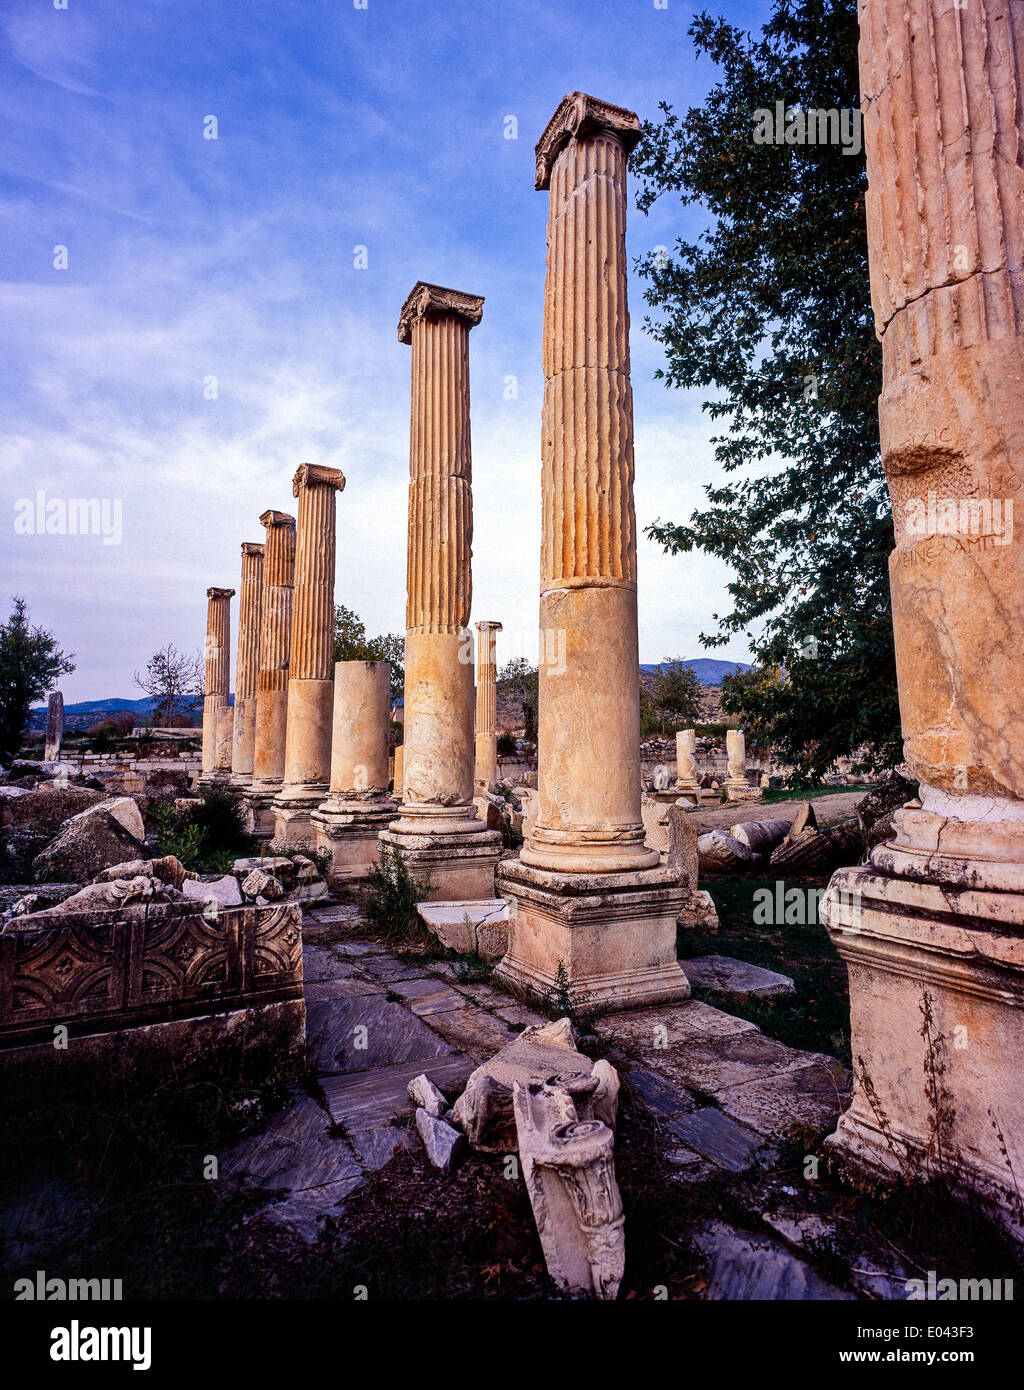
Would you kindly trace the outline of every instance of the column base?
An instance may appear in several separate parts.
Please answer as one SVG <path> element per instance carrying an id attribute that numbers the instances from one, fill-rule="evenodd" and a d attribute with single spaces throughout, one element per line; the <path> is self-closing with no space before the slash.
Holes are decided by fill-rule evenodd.
<path id="1" fill-rule="evenodd" d="M 379 833 L 386 829 L 394 817 L 397 807 L 395 802 L 346 802 L 329 798 L 310 817 L 317 850 L 330 852 L 331 860 L 325 874 L 332 889 L 365 880 L 379 855 Z"/>
<path id="2" fill-rule="evenodd" d="M 737 783 L 727 781 L 724 785 L 727 802 L 737 803 L 755 801 L 761 801 L 763 793 L 761 788 L 752 786 L 747 782 Z"/>
<path id="3" fill-rule="evenodd" d="M 495 872 L 502 847 L 501 834 L 496 831 L 488 831 L 480 820 L 468 821 L 469 830 L 444 833 L 430 832 L 424 829 L 407 830 L 405 815 L 409 808 L 402 807 L 402 816 L 379 834 L 379 843 L 392 845 L 401 855 L 413 877 L 427 881 L 423 901 L 455 901 L 489 899 L 495 897 Z M 465 817 L 467 807 L 456 808 Z"/>
<path id="4" fill-rule="evenodd" d="M 691 987 L 676 959 L 676 921 L 691 897 L 684 873 L 668 866 L 623 873 L 593 874 L 564 873 L 534 868 L 517 859 L 504 860 L 497 873 L 498 893 L 510 901 L 509 949 L 495 972 L 515 988 L 537 999 L 547 999 L 556 986 L 559 963 L 563 963 L 571 987 L 591 1004 L 621 1010 L 689 999 Z"/>
<path id="5" fill-rule="evenodd" d="M 215 787 L 231 786 L 231 774 L 229 769 L 216 769 L 210 772 L 202 773 L 197 782 L 197 787 L 201 789 Z"/>
<path id="6" fill-rule="evenodd" d="M 285 785 L 275 798 L 273 804 L 273 839 L 275 844 L 288 851 L 307 853 L 315 849 L 316 831 L 311 819 L 313 813 L 318 810 L 329 789 L 325 786 L 291 786 Z"/>
<path id="7" fill-rule="evenodd" d="M 281 789 L 280 782 L 267 783 L 258 779 L 254 779 L 242 792 L 242 803 L 245 814 L 247 833 L 257 839 L 270 841 L 274 834 L 274 802 Z"/>
<path id="8" fill-rule="evenodd" d="M 936 1132 L 946 1153 L 945 1176 L 962 1189 L 972 1191 L 1017 1240 L 1024 1239 L 1024 1213 L 1018 1193 L 1024 1186 L 1024 1095 L 1018 1081 L 1024 1045 L 1024 890 L 1007 888 L 1005 880 L 1019 879 L 1024 865 L 998 857 L 1006 826 L 989 825 L 992 859 L 951 859 L 942 853 L 942 825 L 935 831 L 938 853 L 912 844 L 913 834 L 940 818 L 905 810 L 896 814 L 897 840 L 874 848 L 871 864 L 836 871 L 820 908 L 830 936 L 849 970 L 854 1063 L 857 1074 L 853 1100 L 828 1144 L 853 1170 L 896 1175 L 903 1169 L 935 1173 Z M 966 823 L 946 821 L 944 827 L 954 842 L 973 838 Z M 941 1068 L 929 1099 L 925 1080 L 934 1062 Z"/>

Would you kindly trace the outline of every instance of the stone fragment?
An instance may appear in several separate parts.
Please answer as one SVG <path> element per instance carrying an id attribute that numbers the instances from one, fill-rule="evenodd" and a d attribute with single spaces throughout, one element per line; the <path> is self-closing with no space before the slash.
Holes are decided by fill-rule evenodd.
<path id="1" fill-rule="evenodd" d="M 577 1051 L 570 1021 L 565 1017 L 555 1023 L 527 1028 L 475 1071 L 453 1109 L 454 1121 L 466 1134 L 471 1146 L 484 1151 L 506 1153 L 516 1151 L 516 1134 L 512 1102 L 512 1083 L 555 1082 L 573 1098 L 582 1118 L 591 1118 L 594 1093 L 601 1091 L 605 1113 L 610 1113 L 617 1095 L 617 1076 L 614 1085 L 609 1075 L 610 1065 L 595 1076 L 593 1061 Z"/>
<path id="2" fill-rule="evenodd" d="M 44 752 L 44 761 L 50 762 L 59 759 L 64 730 L 64 701 L 61 691 L 55 691 L 49 694 Z"/>
<path id="3" fill-rule="evenodd" d="M 466 1137 L 445 1121 L 423 1108 L 417 1108 L 415 1120 L 416 1126 L 431 1164 L 446 1174 L 450 1174 L 466 1151 Z"/>
<path id="4" fill-rule="evenodd" d="M 86 884 L 98 873 L 111 865 L 145 857 L 145 844 L 127 830 L 118 818 L 100 807 L 108 803 L 98 803 L 96 807 L 67 821 L 52 841 L 33 859 L 33 874 L 37 880 L 75 881 Z"/>
<path id="5" fill-rule="evenodd" d="M 278 879 L 259 869 L 253 869 L 242 881 L 240 887 L 244 897 L 252 899 L 262 898 L 265 902 L 276 901 L 284 896 L 284 887 Z"/>
<path id="6" fill-rule="evenodd" d="M 816 816 L 811 802 L 806 800 L 800 802 L 786 836 L 787 841 L 794 839 L 799 834 L 806 829 L 817 829 L 817 823 Z"/>
<path id="7" fill-rule="evenodd" d="M 238 906 L 243 902 L 242 896 L 237 879 L 233 875 L 229 874 L 214 880 L 186 879 L 182 886 L 183 896 L 207 903 L 212 902 L 223 908 Z"/>
<path id="8" fill-rule="evenodd" d="M 707 1296 L 709 1300 L 748 1301 L 829 1301 L 854 1299 L 855 1295 L 834 1286 L 817 1275 L 807 1264 L 765 1237 L 740 1231 L 721 1222 L 710 1222 L 697 1234 L 696 1242 L 709 1260 L 709 1285 Z"/>
<path id="9" fill-rule="evenodd" d="M 82 787 L 60 787 L 45 782 L 34 790 L 13 786 L 0 787 L 0 828 L 28 834 L 54 836 L 65 821 L 82 811 L 94 807 L 106 799 L 102 793 Z"/>
<path id="10" fill-rule="evenodd" d="M 725 832 L 717 829 L 698 836 L 698 850 L 700 867 L 703 872 L 725 872 L 739 868 L 748 868 L 757 861 L 757 857 L 748 846 Z"/>
<path id="11" fill-rule="evenodd" d="M 475 954 L 486 960 L 500 959 L 506 952 L 508 935 L 509 905 L 503 898 L 485 900 L 450 902 L 431 902 L 417 903 L 417 913 L 428 929 L 443 945 L 462 954 Z"/>
<path id="12" fill-rule="evenodd" d="M 124 862 L 110 867 L 95 876 L 94 882 L 112 881 L 118 879 L 128 879 L 140 876 L 155 877 L 164 883 L 180 889 L 186 877 L 192 877 L 177 858 L 173 855 L 155 859 L 140 859 Z"/>
<path id="13" fill-rule="evenodd" d="M 670 805 L 667 809 L 668 851 L 668 864 L 685 872 L 691 889 L 697 889 L 699 873 L 698 827 L 697 818 L 681 805 Z"/>
<path id="14" fill-rule="evenodd" d="M 568 1293 L 612 1300 L 617 1296 L 625 1265 L 624 1216 L 614 1168 L 614 1131 L 597 1118 L 580 1118 L 570 1092 L 557 1079 L 550 1083 L 513 1081 L 513 1101 L 518 1151 L 548 1271 L 557 1286 Z"/>
<path id="15" fill-rule="evenodd" d="M 448 1102 L 443 1094 L 425 1074 L 421 1074 L 408 1083 L 408 1093 L 411 1100 L 419 1107 L 426 1110 L 431 1116 L 438 1117 L 443 1116 L 448 1109 Z"/>
<path id="16" fill-rule="evenodd" d="M 744 999 L 764 999 L 786 997 L 796 993 L 792 978 L 724 955 L 713 954 L 686 958 L 682 965 L 693 989 L 733 996 Z"/>

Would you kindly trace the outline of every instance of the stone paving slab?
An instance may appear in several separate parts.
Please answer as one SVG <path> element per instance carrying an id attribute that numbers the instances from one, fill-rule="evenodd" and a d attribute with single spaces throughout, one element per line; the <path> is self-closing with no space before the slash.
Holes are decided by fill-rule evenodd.
<path id="1" fill-rule="evenodd" d="M 692 989 L 735 996 L 742 999 L 769 999 L 795 995 L 796 991 L 793 980 L 785 975 L 727 956 L 713 954 L 681 959 L 679 963 L 690 983 Z"/>
<path id="2" fill-rule="evenodd" d="M 361 1168 L 345 1141 L 330 1136 L 328 1116 L 320 1105 L 307 1095 L 298 1095 L 283 1111 L 273 1114 L 264 1132 L 241 1140 L 223 1158 L 220 1165 L 221 1177 L 247 1175 L 249 1181 L 262 1187 L 301 1190 L 361 1177 Z"/>
<path id="3" fill-rule="evenodd" d="M 345 1201 L 363 1180 L 361 1176 L 330 1183 L 320 1187 L 291 1192 L 286 1198 L 263 1207 L 259 1214 L 261 1219 L 285 1226 L 308 1244 L 314 1244 L 324 1228 L 325 1218 L 332 1217 L 340 1223 Z"/>
<path id="4" fill-rule="evenodd" d="M 466 1007 L 437 1013 L 430 1017 L 431 1028 L 443 1037 L 454 1047 L 476 1059 L 478 1063 L 488 1060 L 516 1036 L 516 1030 L 506 1022 L 487 1013 L 479 1007 Z"/>
<path id="5" fill-rule="evenodd" d="M 709 1286 L 707 1296 L 709 1300 L 749 1301 L 756 1300 L 785 1301 L 853 1301 L 857 1297 L 826 1282 L 801 1260 L 766 1237 L 743 1232 L 720 1222 L 710 1222 L 697 1234 L 696 1243 L 708 1258 Z"/>
<path id="6" fill-rule="evenodd" d="M 307 1047 L 310 1058 L 320 1073 L 340 1073 L 363 1072 L 403 1063 L 415 1059 L 450 1055 L 455 1049 L 400 1004 L 372 994 L 349 998 L 331 998 L 307 1002 Z"/>
<path id="7" fill-rule="evenodd" d="M 836 1122 L 849 1097 L 849 1077 L 834 1059 L 822 1057 L 803 1066 L 719 1091 L 715 1098 L 723 1111 L 766 1137 L 781 1138 L 795 1124 L 823 1130 Z"/>
<path id="8" fill-rule="evenodd" d="M 414 1128 L 394 1125 L 388 1123 L 365 1129 L 350 1131 L 350 1141 L 364 1166 L 374 1171 L 384 1167 L 399 1151 L 414 1150 L 420 1147 L 420 1141 Z"/>
<path id="9" fill-rule="evenodd" d="M 421 1073 L 426 1074 L 446 1095 L 461 1091 L 475 1067 L 475 1062 L 469 1057 L 453 1054 L 445 1056 L 429 1056 L 364 1073 L 321 1077 L 320 1082 L 332 1120 L 345 1126 L 350 1133 L 386 1124 L 395 1116 L 413 1109 L 407 1090 L 408 1083 Z"/>
<path id="10" fill-rule="evenodd" d="M 313 1003 L 336 998 L 349 998 L 370 995 L 383 996 L 385 986 L 354 978 L 339 978 L 304 983 L 303 992 L 307 1005 Z"/>
<path id="11" fill-rule="evenodd" d="M 407 964 L 396 958 L 388 955 L 365 956 L 359 961 L 358 970 L 371 978 L 389 983 L 417 979 L 428 978 L 427 973 L 422 966 Z"/>
<path id="12" fill-rule="evenodd" d="M 388 987 L 396 994 L 400 995 L 415 1016 L 421 1017 L 453 1009 L 465 1007 L 465 998 L 450 986 L 433 977 L 427 978 L 392 982 Z"/>
<path id="13" fill-rule="evenodd" d="M 626 1089 L 638 1098 L 648 1113 L 660 1118 L 667 1118 L 696 1110 L 697 1104 L 686 1091 L 670 1084 L 648 1069 L 636 1065 L 621 1076 Z"/>
<path id="14" fill-rule="evenodd" d="M 333 947 L 318 947 L 304 942 L 303 947 L 303 978 L 305 984 L 327 980 L 349 978 L 354 974 L 355 966 L 352 960 L 339 955 Z"/>
<path id="15" fill-rule="evenodd" d="M 763 1138 L 710 1106 L 668 1119 L 665 1126 L 690 1149 L 728 1171 L 741 1172 L 752 1166 L 763 1143 Z"/>

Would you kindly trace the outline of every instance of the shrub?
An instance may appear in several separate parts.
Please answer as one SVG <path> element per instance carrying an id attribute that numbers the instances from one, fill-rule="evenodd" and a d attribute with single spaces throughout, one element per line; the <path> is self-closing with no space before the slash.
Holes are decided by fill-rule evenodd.
<path id="1" fill-rule="evenodd" d="M 426 898 L 430 886 L 429 879 L 416 879 L 410 872 L 403 858 L 394 846 L 381 843 L 378 860 L 371 869 L 362 896 L 364 913 L 369 924 L 382 940 L 389 942 L 423 942 L 425 931 L 415 905 Z"/>

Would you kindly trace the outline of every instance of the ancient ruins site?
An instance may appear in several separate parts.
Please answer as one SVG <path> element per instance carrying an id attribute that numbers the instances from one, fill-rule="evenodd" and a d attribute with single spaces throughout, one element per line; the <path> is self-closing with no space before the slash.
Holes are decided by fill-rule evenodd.
<path id="1" fill-rule="evenodd" d="M 52 139 L 33 145 L 43 239 L 54 269 L 33 269 L 26 225 L 14 231 L 15 421 L 5 439 L 14 523 L 5 555 L 11 614 L 0 628 L 0 1228 L 8 1338 L 31 1362 L 123 1360 L 142 1370 L 185 1370 L 173 1306 L 186 1302 L 252 1356 L 331 1303 L 346 1334 L 375 1303 L 676 1302 L 675 1334 L 740 1330 L 753 1355 L 781 1330 L 801 1371 L 849 1360 L 982 1363 L 997 1354 L 1024 1271 L 1024 766 L 1021 755 L 1024 563 L 1014 521 L 1024 454 L 1024 0 L 769 0 L 697 17 L 668 4 L 514 4 L 505 19 L 436 0 L 400 17 L 379 0 L 248 13 L 232 38 L 188 1 L 178 16 L 54 1 L 52 13 L 17 4 L 8 29 L 15 104 L 55 89 L 74 169 Z M 118 150 L 106 112 L 142 94 L 150 128 Z"/>

